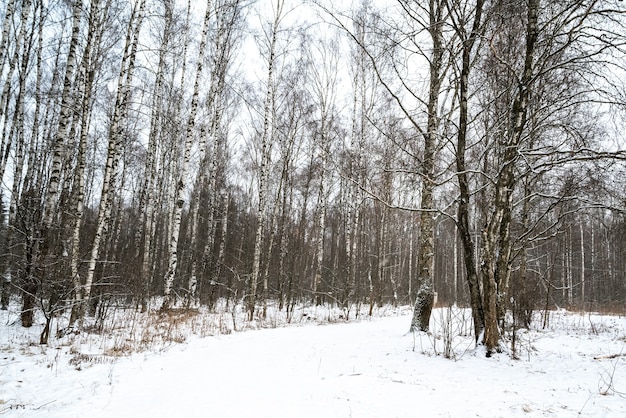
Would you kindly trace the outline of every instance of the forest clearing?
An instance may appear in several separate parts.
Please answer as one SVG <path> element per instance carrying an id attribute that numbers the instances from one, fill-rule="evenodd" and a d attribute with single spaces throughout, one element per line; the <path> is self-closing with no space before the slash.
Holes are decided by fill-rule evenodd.
<path id="1" fill-rule="evenodd" d="M 620 0 L 38 0 L 2 0 L 0 10 L 0 414 L 15 416 L 168 416 L 267 417 L 499 416 L 626 417 L 626 2 Z"/>
<path id="2" fill-rule="evenodd" d="M 0 312 L 0 415 L 10 417 L 209 417 L 414 417 L 417 404 L 423 417 L 622 417 L 626 412 L 626 316 L 551 311 L 545 329 L 541 312 L 534 313 L 530 329 L 518 329 L 515 353 L 511 352 L 510 334 L 502 352 L 486 359 L 484 346 L 476 347 L 472 334 L 471 315 L 467 309 L 437 307 L 433 312 L 430 335 L 422 332 L 407 333 L 411 319 L 411 307 L 397 308 L 386 306 L 377 309 L 374 316 L 346 322 L 341 311 L 323 307 L 299 307 L 292 323 L 287 325 L 279 312 L 270 310 L 272 319 L 255 325 L 245 321 L 245 307 L 238 307 L 241 332 L 233 332 L 232 310 L 210 315 L 206 312 L 189 311 L 155 321 L 156 313 L 136 315 L 114 311 L 105 322 L 106 333 L 89 332 L 52 339 L 48 346 L 39 346 L 36 331 L 42 329 L 43 321 L 29 330 L 16 325 L 17 313 Z"/>

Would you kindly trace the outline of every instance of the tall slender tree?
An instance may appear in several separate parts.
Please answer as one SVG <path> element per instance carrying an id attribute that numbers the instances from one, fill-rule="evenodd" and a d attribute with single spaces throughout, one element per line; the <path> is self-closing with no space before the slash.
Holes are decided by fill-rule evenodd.
<path id="1" fill-rule="evenodd" d="M 103 12 L 107 9 L 102 7 L 99 0 L 95 0 L 91 2 L 88 20 L 88 30 L 85 48 L 81 63 L 80 70 L 82 74 L 82 81 L 80 89 L 82 100 L 79 107 L 80 111 L 80 124 L 78 150 L 72 192 L 72 210 L 73 218 L 70 223 L 72 231 L 70 253 L 70 272 L 72 280 L 74 293 L 74 302 L 70 319 L 70 325 L 74 324 L 82 314 L 81 308 L 85 300 L 80 271 L 82 219 L 85 207 L 85 189 L 86 159 L 89 131 L 89 125 L 91 118 L 95 74 L 98 68 L 97 57 L 100 50 L 105 23 Z"/>
<path id="2" fill-rule="evenodd" d="M 481 288 L 476 268 L 476 253 L 470 225 L 470 188 L 466 160 L 469 117 L 470 74 L 473 61 L 472 57 L 484 27 L 483 22 L 483 16 L 484 0 L 477 0 L 473 8 L 468 13 L 462 8 L 451 8 L 449 12 L 454 30 L 459 38 L 461 45 L 461 65 L 458 85 L 459 93 L 459 117 L 455 160 L 459 193 L 457 208 L 457 225 L 464 252 L 464 263 L 472 310 L 475 337 L 477 342 L 484 328 L 484 315 Z M 466 25 L 467 21 L 471 21 L 471 29 L 467 29 Z M 461 6 L 455 2 L 455 6 Z M 466 14 L 471 14 L 468 18 Z"/>
<path id="3" fill-rule="evenodd" d="M 191 160 L 191 153 L 195 140 L 194 130 L 199 103 L 200 87 L 200 82 L 202 78 L 204 61 L 210 18 L 212 13 L 211 0 L 207 0 L 205 15 L 203 25 L 197 59 L 195 78 L 190 107 L 190 112 L 187 120 L 185 141 L 182 166 L 177 174 L 175 187 L 174 200 L 174 210 L 172 216 L 171 230 L 169 235 L 168 268 L 165 278 L 164 287 L 164 298 L 161 310 L 168 310 L 173 303 L 172 290 L 177 271 L 178 253 L 178 246 L 183 207 L 185 203 L 185 192 L 189 167 Z"/>
<path id="4" fill-rule="evenodd" d="M 111 124 L 109 130 L 107 156 L 100 197 L 95 233 L 91 246 L 89 259 L 82 292 L 77 293 L 82 296 L 80 311 L 76 316 L 81 328 L 85 313 L 85 304 L 90 298 L 96 267 L 100 253 L 104 236 L 111 226 L 111 217 L 114 195 L 114 190 L 119 174 L 119 166 L 124 137 L 124 124 L 128 115 L 132 91 L 131 87 L 134 76 L 139 36 L 144 17 L 146 0 L 138 0 L 133 5 L 127 28 L 124 49 L 117 84 L 117 89 Z"/>
<path id="5" fill-rule="evenodd" d="M 260 142 L 260 160 L 258 178 L 258 202 L 256 212 L 256 226 L 252 267 L 247 298 L 248 317 L 251 321 L 254 317 L 257 294 L 257 290 L 260 274 L 263 238 L 265 233 L 267 214 L 267 201 L 269 174 L 271 155 L 275 109 L 275 70 L 278 38 L 284 13 L 285 0 L 277 0 L 272 10 L 272 20 L 264 30 L 267 43 L 267 69 L 266 88 L 262 111 L 263 121 Z"/>

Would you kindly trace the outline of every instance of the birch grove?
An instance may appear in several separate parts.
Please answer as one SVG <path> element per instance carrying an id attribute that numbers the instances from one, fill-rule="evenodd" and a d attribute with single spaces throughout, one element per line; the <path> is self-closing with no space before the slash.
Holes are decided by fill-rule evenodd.
<path id="1" fill-rule="evenodd" d="M 346 320 L 371 314 L 377 305 L 411 305 L 414 315 L 409 327 L 415 334 L 432 331 L 431 309 L 454 304 L 471 309 L 474 338 L 488 355 L 502 349 L 508 331 L 524 325 L 533 311 L 555 309 L 616 310 L 626 301 L 625 211 L 626 143 L 624 139 L 626 7 L 618 0 L 556 2 L 545 0 L 497 2 L 444 0 L 371 2 L 209 0 L 199 3 L 188 0 L 71 0 L 8 0 L 0 5 L 0 217 L 0 308 L 17 310 L 23 326 L 42 325 L 41 343 L 53 338 L 54 320 L 68 314 L 66 333 L 100 323 L 113 308 L 137 309 L 149 315 L 201 308 L 243 310 L 250 321 L 268 321 L 273 308 L 296 320 L 300 304 L 341 305 Z"/>

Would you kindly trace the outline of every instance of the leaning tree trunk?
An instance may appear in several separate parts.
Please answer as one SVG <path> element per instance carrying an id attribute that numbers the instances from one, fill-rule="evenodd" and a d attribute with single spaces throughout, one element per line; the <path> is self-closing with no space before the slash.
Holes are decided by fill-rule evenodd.
<path id="1" fill-rule="evenodd" d="M 82 0 L 75 0 L 73 10 L 73 18 L 72 35 L 68 55 L 61 99 L 58 127 L 53 144 L 53 156 L 44 210 L 43 225 L 44 231 L 50 228 L 55 214 L 54 207 L 59 189 L 64 150 L 67 144 L 69 128 L 72 116 L 74 106 L 72 100 L 72 85 L 74 78 L 74 70 L 76 63 L 78 44 L 80 40 L 80 28 L 82 9 Z"/>
<path id="2" fill-rule="evenodd" d="M 98 215 L 96 223 L 96 231 L 92 242 L 90 256 L 80 303 L 78 307 L 79 311 L 76 316 L 79 322 L 81 328 L 85 313 L 86 303 L 90 298 L 97 260 L 100 253 L 101 243 L 105 233 L 109 229 L 113 200 L 113 188 L 117 180 L 121 145 L 123 138 L 123 125 L 127 116 L 131 95 L 131 85 L 133 78 L 139 33 L 143 19 L 145 0 L 141 0 L 139 7 L 133 11 L 128 26 L 123 57 L 118 82 L 117 94 L 112 122 L 109 134 L 107 158 L 102 184 Z"/>
<path id="3" fill-rule="evenodd" d="M 80 238 L 82 227 L 81 221 L 84 211 L 86 159 L 89 121 L 91 117 L 91 107 L 95 69 L 92 60 L 92 56 L 98 53 L 104 25 L 99 21 L 100 13 L 99 0 L 94 0 L 90 7 L 88 36 L 81 66 L 84 79 L 84 83 L 82 93 L 83 97 L 80 112 L 81 123 L 77 157 L 72 194 L 72 230 L 70 258 L 70 271 L 74 289 L 74 303 L 72 307 L 69 323 L 71 327 L 78 319 L 81 313 L 80 309 L 83 299 L 83 289 L 79 270 L 80 260 Z"/>
<path id="4" fill-rule="evenodd" d="M 5 15 L 2 28 L 2 32 L 0 40 L 0 74 L 4 74 L 4 67 L 6 55 L 4 55 L 8 52 L 9 48 L 7 47 L 10 34 L 11 24 L 16 7 L 17 0 L 9 0 L 6 6 Z"/>

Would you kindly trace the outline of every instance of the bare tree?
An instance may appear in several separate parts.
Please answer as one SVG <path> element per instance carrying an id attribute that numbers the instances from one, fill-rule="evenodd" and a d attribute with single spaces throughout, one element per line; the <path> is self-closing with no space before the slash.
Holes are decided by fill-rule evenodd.
<path id="1" fill-rule="evenodd" d="M 477 0 L 473 8 L 470 8 L 469 13 L 458 3 L 453 4 L 456 8 L 449 4 L 452 24 L 461 44 L 461 58 L 460 79 L 458 83 L 459 97 L 459 117 L 456 150 L 456 166 L 459 191 L 457 210 L 457 225 L 464 252 L 464 261 L 472 311 L 475 337 L 477 342 L 484 328 L 484 315 L 481 289 L 476 268 L 476 260 L 475 247 L 470 226 L 470 188 L 466 163 L 466 159 L 469 116 L 469 92 L 470 73 L 472 66 L 472 55 L 475 50 L 475 46 L 483 30 L 483 12 L 484 4 L 483 0 Z M 471 29 L 466 27 L 468 21 L 471 21 Z"/>
<path id="2" fill-rule="evenodd" d="M 9 0 L 6 5 L 5 14 L 3 21 L 2 30 L 2 35 L 0 39 L 0 74 L 4 74 L 4 70 L 5 60 L 7 56 L 9 42 L 9 38 L 11 33 L 11 22 L 16 9 L 17 0 Z"/>
<path id="3" fill-rule="evenodd" d="M 140 0 L 133 5 L 127 28 L 124 50 L 121 62 L 117 85 L 115 104 L 109 131 L 107 156 L 96 223 L 96 230 L 91 246 L 89 260 L 84 284 L 81 291 L 76 292 L 78 301 L 80 301 L 80 312 L 76 315 L 81 328 L 85 312 L 85 304 L 90 298 L 95 271 L 101 248 L 101 244 L 105 233 L 111 225 L 111 216 L 113 196 L 113 188 L 116 183 L 119 173 L 120 154 L 124 140 L 123 129 L 129 110 L 131 95 L 131 86 L 134 75 L 139 34 L 143 22 L 146 0 Z"/>
<path id="4" fill-rule="evenodd" d="M 80 38 L 79 40 L 83 4 L 81 0 L 75 0 L 72 9 L 72 33 L 63 83 L 63 91 L 61 97 L 61 102 L 59 122 L 55 138 L 53 156 L 44 212 L 43 225 L 45 231 L 50 228 L 53 222 L 55 213 L 54 209 L 61 180 L 61 174 L 64 155 L 68 140 L 68 135 L 71 118 L 73 113 L 72 88 Z"/>
<path id="5" fill-rule="evenodd" d="M 364 44 L 354 32 L 343 22 L 341 15 L 321 6 L 336 24 L 340 26 L 349 36 L 366 54 L 381 84 L 401 111 L 410 125 L 423 140 L 421 157 L 413 154 L 415 170 L 421 177 L 418 227 L 419 231 L 418 260 L 417 270 L 418 294 L 410 330 L 428 330 L 431 312 L 434 300 L 433 275 L 434 246 L 433 237 L 433 217 L 437 212 L 433 200 L 436 172 L 435 158 L 440 138 L 440 100 L 444 79 L 447 69 L 447 43 L 443 32 L 445 23 L 448 19 L 448 12 L 444 2 L 431 0 L 425 8 L 411 2 L 397 1 L 397 15 L 388 21 L 379 20 L 369 29 L 377 34 L 383 45 L 377 49 L 372 44 Z M 424 95 L 411 80 L 409 63 L 415 63 L 420 60 L 428 64 L 428 90 Z M 415 105 L 422 106 L 421 113 L 415 111 Z M 424 41 L 428 42 L 428 49 L 421 46 Z M 385 67 L 389 68 L 389 75 L 384 71 Z M 400 149 L 407 149 L 405 144 Z M 399 87 L 394 84 L 397 79 Z"/>
<path id="6" fill-rule="evenodd" d="M 181 221 L 183 207 L 185 203 L 185 189 L 191 157 L 191 152 L 194 141 L 194 127 L 196 123 L 196 116 L 198 109 L 200 89 L 200 81 L 202 76 L 209 24 L 211 13 L 211 0 L 207 0 L 205 15 L 198 54 L 196 69 L 195 79 L 190 107 L 190 111 L 186 127 L 186 133 L 185 144 L 183 154 L 183 164 L 178 173 L 175 187 L 174 200 L 175 204 L 172 219 L 169 243 L 168 269 L 165 277 L 164 288 L 164 298 L 161 310 L 169 309 L 173 301 L 171 294 L 174 280 L 177 270 L 178 255 L 177 255 Z"/>
<path id="7" fill-rule="evenodd" d="M 81 307 L 84 299 L 81 276 L 79 268 L 81 259 L 81 242 L 82 218 L 84 214 L 85 200 L 85 183 L 87 144 L 89 132 L 89 124 L 91 116 L 95 76 L 98 66 L 97 57 L 100 51 L 105 22 L 100 0 L 95 0 L 91 2 L 88 20 L 88 34 L 80 68 L 82 80 L 80 88 L 82 99 L 80 106 L 80 133 L 72 193 L 72 212 L 73 218 L 69 224 L 72 226 L 70 271 L 73 285 L 75 302 L 72 307 L 72 314 L 70 318 L 70 327 L 82 316 Z"/>
<path id="8" fill-rule="evenodd" d="M 522 191 L 519 186 L 527 179 L 526 185 L 543 185 L 536 180 L 547 173 L 570 172 L 570 163 L 605 159 L 621 158 L 616 154 L 591 151 L 584 144 L 589 144 L 593 130 L 587 127 L 588 136 L 573 134 L 584 110 L 583 102 L 603 101 L 603 92 L 594 88 L 587 80 L 601 81 L 606 62 L 603 57 L 610 50 L 614 51 L 622 41 L 615 31 L 597 38 L 592 22 L 613 21 L 612 3 L 594 2 L 590 4 L 574 2 L 559 6 L 543 7 L 540 1 L 495 5 L 488 33 L 489 51 L 487 64 L 502 69 L 503 73 L 486 72 L 488 79 L 498 90 L 489 110 L 483 115 L 491 120 L 485 135 L 492 141 L 485 148 L 484 173 L 490 191 L 484 195 L 488 209 L 481 238 L 481 270 L 485 319 L 484 341 L 488 354 L 498 349 L 500 332 L 499 326 L 503 321 L 509 293 L 509 283 L 520 240 L 549 236 L 552 227 L 539 222 L 528 223 L 529 230 L 517 235 L 514 218 L 520 206 L 524 217 L 523 202 L 536 199 L 537 193 L 543 197 L 543 204 L 535 203 L 534 207 L 544 208 L 544 215 L 537 211 L 537 220 L 546 220 L 548 213 L 563 202 L 571 202 L 576 198 L 571 186 L 558 188 L 566 184 L 551 178 L 553 189 L 543 182 L 544 191 Z M 552 116 L 561 114 L 559 121 Z M 564 148 L 568 156 L 563 158 Z M 569 126 L 562 120 L 569 120 Z"/>
<path id="9" fill-rule="evenodd" d="M 211 274 L 211 264 L 216 236 L 219 241 L 222 234 L 217 231 L 219 210 L 227 194 L 223 187 L 222 172 L 226 166 L 227 150 L 227 134 L 224 128 L 225 122 L 225 106 L 228 101 L 228 74 L 231 67 L 236 45 L 239 39 L 238 32 L 242 14 L 242 2 L 238 0 L 223 0 L 215 3 L 215 27 L 211 45 L 210 70 L 210 86 L 205 100 L 210 119 L 208 125 L 201 134 L 199 147 L 202 154 L 199 171 L 195 183 L 190 211 L 189 245 L 192 246 L 188 287 L 189 294 L 192 298 L 192 282 L 201 287 L 206 281 L 206 276 Z M 206 229 L 199 234 L 201 223 L 200 209 L 208 211 Z M 199 243 L 202 239 L 207 240 L 201 250 Z M 223 207 L 224 213 L 228 212 L 227 207 Z M 210 277 L 210 280 L 217 280 L 217 277 Z M 202 194 L 207 197 L 202 199 Z"/>
<path id="10" fill-rule="evenodd" d="M 147 311 L 147 303 L 153 255 L 152 249 L 155 231 L 154 218 L 156 194 L 156 187 L 158 151 L 158 144 L 164 116 L 164 99 L 165 93 L 164 86 L 166 74 L 167 58 L 175 27 L 174 22 L 174 3 L 169 0 L 165 0 L 161 3 L 163 7 L 163 27 L 161 35 L 151 108 L 149 135 L 145 160 L 144 176 L 139 205 L 139 212 L 142 216 L 141 223 L 136 239 L 137 251 L 136 257 L 141 263 L 138 280 L 138 289 L 142 312 Z"/>
<path id="11" fill-rule="evenodd" d="M 428 100 L 426 106 L 427 117 L 426 130 L 419 128 L 424 140 L 424 150 L 419 172 L 422 178 L 421 199 L 419 206 L 421 211 L 419 229 L 419 260 L 417 268 L 419 286 L 413 318 L 411 324 L 411 330 L 427 331 L 434 300 L 433 275 L 434 249 L 434 238 L 433 215 L 434 205 L 433 198 L 435 174 L 435 155 L 439 138 L 439 98 L 445 73 L 443 27 L 447 17 L 447 11 L 444 3 L 437 0 L 430 0 L 427 13 L 428 24 L 427 31 L 430 36 L 432 44 L 432 51 L 429 60 L 429 83 Z M 416 21 L 421 21 L 414 11 L 405 6 L 405 11 Z"/>
<path id="12" fill-rule="evenodd" d="M 339 51 L 330 41 L 320 40 L 317 47 L 313 47 L 311 54 L 310 61 L 319 63 L 319 67 L 314 67 L 311 71 L 311 93 L 312 99 L 318 110 L 318 124 L 315 141 L 318 148 L 319 174 L 319 187 L 317 203 L 317 226 L 318 230 L 316 236 L 316 261 L 312 289 L 315 302 L 319 305 L 322 301 L 321 292 L 322 273 L 324 261 L 324 249 L 329 188 L 328 181 L 328 163 L 336 124 L 335 105 L 337 91 L 338 65 Z"/>
<path id="13" fill-rule="evenodd" d="M 27 26 L 32 2 L 23 2 L 19 29 L 14 50 L 4 85 L 0 107 L 0 126 L 2 126 L 2 137 L 0 151 L 0 178 L 4 178 L 10 152 L 14 152 L 11 177 L 12 187 L 10 193 L 7 224 L 7 228 L 3 228 L 3 272 L 0 278 L 0 309 L 7 309 L 11 288 L 12 276 L 17 273 L 14 269 L 15 260 L 13 247 L 18 213 L 18 203 L 23 190 L 28 186 L 23 179 L 24 169 L 27 160 L 33 158 L 26 137 L 28 130 L 25 107 L 25 103 L 28 99 L 28 90 L 27 79 L 29 75 L 29 67 L 32 59 L 31 52 L 37 40 L 37 64 L 40 69 L 41 57 L 41 29 L 36 29 L 37 22 L 42 28 L 44 19 L 38 2 L 33 5 L 34 11 L 30 32 Z M 4 75 L 4 60 L 11 45 L 8 38 L 10 33 L 9 23 L 14 13 L 15 3 L 11 2 L 7 6 L 3 30 L 2 47 L 8 50 L 0 52 L 0 75 Z M 17 84 L 16 92 L 12 101 L 11 87 Z M 38 70 L 36 82 L 39 86 L 41 73 Z M 14 79 L 13 72 L 17 66 L 18 72 L 17 79 Z M 9 120 L 11 105 L 13 115 Z M 39 8 L 39 22 L 36 16 Z"/>
<path id="14" fill-rule="evenodd" d="M 271 153 L 273 134 L 272 130 L 274 125 L 273 121 L 275 113 L 275 83 L 274 76 L 276 60 L 278 35 L 281 30 L 281 22 L 284 16 L 284 0 L 278 0 L 272 10 L 272 19 L 267 28 L 264 28 L 267 51 L 266 59 L 267 67 L 266 89 L 262 113 L 263 117 L 263 122 L 260 140 L 260 161 L 258 179 L 258 188 L 257 223 L 255 235 L 252 269 L 247 303 L 249 320 L 253 320 L 257 295 L 257 290 L 260 272 L 262 244 L 265 231 L 265 225 L 267 218 L 267 209 L 268 179 L 271 160 Z"/>

